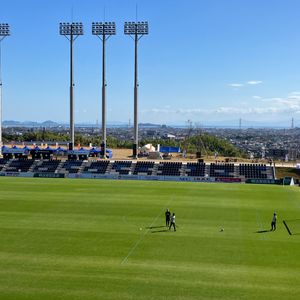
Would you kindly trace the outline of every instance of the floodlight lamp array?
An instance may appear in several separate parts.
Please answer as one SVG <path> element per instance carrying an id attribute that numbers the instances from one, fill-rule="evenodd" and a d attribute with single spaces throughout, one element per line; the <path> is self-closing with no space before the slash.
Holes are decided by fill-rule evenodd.
<path id="1" fill-rule="evenodd" d="M 60 34 L 63 35 L 82 35 L 84 34 L 83 29 L 83 24 L 80 22 L 73 22 L 71 23 L 60 23 Z"/>
<path id="2" fill-rule="evenodd" d="M 115 35 L 116 33 L 116 29 L 115 22 L 93 22 L 92 25 L 92 34 L 95 35 Z"/>
<path id="3" fill-rule="evenodd" d="M 144 22 L 125 22 L 124 27 L 124 34 L 127 35 L 132 35 L 136 34 L 141 35 L 147 35 L 148 33 L 148 22 L 146 21 Z"/>
<path id="4" fill-rule="evenodd" d="M 10 34 L 10 28 L 9 24 L 5 23 L 0 23 L 0 36 L 5 37 L 5 36 L 9 36 Z"/>

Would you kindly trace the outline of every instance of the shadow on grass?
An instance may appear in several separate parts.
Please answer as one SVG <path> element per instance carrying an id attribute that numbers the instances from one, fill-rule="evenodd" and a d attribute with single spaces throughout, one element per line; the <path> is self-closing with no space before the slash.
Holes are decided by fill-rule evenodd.
<path id="1" fill-rule="evenodd" d="M 164 228 L 167 226 L 152 226 L 150 227 L 144 227 L 147 229 L 153 229 L 160 228 Z"/>
<path id="2" fill-rule="evenodd" d="M 256 233 L 264 233 L 271 232 L 271 230 L 261 230 L 259 231 L 254 232 Z"/>
<path id="3" fill-rule="evenodd" d="M 170 230 L 166 229 L 162 230 L 151 231 L 151 233 L 157 233 L 166 232 L 170 232 Z"/>

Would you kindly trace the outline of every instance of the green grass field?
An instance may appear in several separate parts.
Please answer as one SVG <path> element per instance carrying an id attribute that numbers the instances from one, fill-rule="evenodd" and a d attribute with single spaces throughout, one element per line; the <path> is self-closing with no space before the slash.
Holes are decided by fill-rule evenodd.
<path id="1" fill-rule="evenodd" d="M 289 235 L 282 223 L 283 219 L 300 219 L 300 191 L 298 187 L 291 187 L 256 185 L 183 183 L 161 182 L 52 179 L 0 178 L 0 299 L 28 299 L 32 300 L 57 299 L 133 299 L 138 300 L 187 299 L 265 299 L 300 299 L 300 235 Z M 167 207 L 176 213 L 178 232 L 164 231 L 164 212 Z M 278 213 L 278 229 L 274 232 L 257 232 L 268 230 L 274 210 Z"/>

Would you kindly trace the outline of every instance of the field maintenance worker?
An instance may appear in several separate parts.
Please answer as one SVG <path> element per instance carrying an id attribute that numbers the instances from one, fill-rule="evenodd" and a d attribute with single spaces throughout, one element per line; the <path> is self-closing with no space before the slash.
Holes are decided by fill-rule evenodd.
<path id="1" fill-rule="evenodd" d="M 169 227 L 170 223 L 171 214 L 168 208 L 165 213 L 166 225 L 166 227 Z"/>
<path id="2" fill-rule="evenodd" d="M 271 230 L 269 231 L 275 231 L 276 229 L 277 216 L 276 212 L 274 212 L 271 224 Z"/>
<path id="3" fill-rule="evenodd" d="M 169 231 L 173 225 L 174 231 L 176 231 L 175 218 L 175 213 L 173 213 L 171 217 L 171 221 L 169 227 Z"/>

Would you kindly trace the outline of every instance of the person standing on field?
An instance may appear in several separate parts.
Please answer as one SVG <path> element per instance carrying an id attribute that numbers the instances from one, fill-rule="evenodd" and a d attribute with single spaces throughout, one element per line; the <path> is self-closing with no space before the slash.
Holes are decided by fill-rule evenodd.
<path id="1" fill-rule="evenodd" d="M 270 231 L 275 231 L 276 229 L 277 216 L 276 212 L 274 212 L 271 224 L 271 228 Z"/>
<path id="2" fill-rule="evenodd" d="M 166 227 L 169 227 L 170 223 L 171 213 L 168 208 L 165 213 L 166 225 Z"/>
<path id="3" fill-rule="evenodd" d="M 174 231 L 176 231 L 175 217 L 175 213 L 173 213 L 171 217 L 171 221 L 169 227 L 169 231 L 173 225 Z"/>

